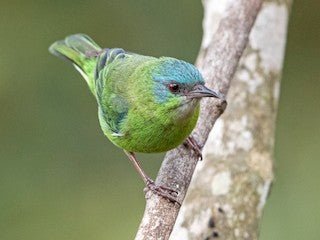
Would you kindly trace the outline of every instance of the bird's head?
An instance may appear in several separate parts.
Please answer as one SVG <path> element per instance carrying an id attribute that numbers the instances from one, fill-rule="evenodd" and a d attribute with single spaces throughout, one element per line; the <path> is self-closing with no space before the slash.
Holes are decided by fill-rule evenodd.
<path id="1" fill-rule="evenodd" d="M 192 111 L 197 105 L 200 99 L 204 97 L 211 97 L 223 99 L 223 96 L 219 93 L 205 87 L 205 83 L 202 76 L 195 66 L 184 61 L 166 57 L 159 58 L 158 63 L 154 69 L 152 75 L 154 83 L 154 89 L 155 99 L 158 103 L 166 105 L 169 108 L 176 109 L 186 113 Z"/>

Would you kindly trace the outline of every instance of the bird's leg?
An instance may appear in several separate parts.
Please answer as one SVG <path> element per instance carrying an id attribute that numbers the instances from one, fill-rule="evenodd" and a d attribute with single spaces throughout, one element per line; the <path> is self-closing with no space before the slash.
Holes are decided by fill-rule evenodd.
<path id="1" fill-rule="evenodd" d="M 153 180 L 145 173 L 141 166 L 139 162 L 136 158 L 134 153 L 133 152 L 129 152 L 124 150 L 125 154 L 126 154 L 136 170 L 146 185 L 146 187 L 156 194 L 161 196 L 173 202 L 177 202 L 180 206 L 182 204 L 177 200 L 176 195 L 177 197 L 178 192 L 174 190 L 164 186 L 157 186 Z"/>
<path id="2" fill-rule="evenodd" d="M 195 139 L 190 135 L 186 140 L 185 143 L 185 145 L 191 148 L 196 154 L 201 161 L 203 159 L 202 155 L 202 151 L 201 148 Z"/>

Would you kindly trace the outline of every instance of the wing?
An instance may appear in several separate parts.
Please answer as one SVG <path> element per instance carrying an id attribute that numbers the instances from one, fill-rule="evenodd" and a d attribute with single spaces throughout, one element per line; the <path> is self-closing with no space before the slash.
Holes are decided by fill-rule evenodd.
<path id="1" fill-rule="evenodd" d="M 102 53 L 99 55 L 96 67 L 95 74 L 96 92 L 97 100 L 99 107 L 99 116 L 102 121 L 102 125 L 103 131 L 107 131 L 116 136 L 121 136 L 120 124 L 127 115 L 129 107 L 126 97 L 119 88 L 123 80 L 117 79 L 118 75 L 113 73 L 118 71 L 121 64 L 126 57 L 126 52 L 122 49 L 117 48 L 113 49 L 104 49 Z"/>
<path id="2" fill-rule="evenodd" d="M 114 136 L 123 136 L 124 133 L 121 132 L 121 123 L 126 119 L 130 106 L 130 102 L 132 98 L 132 94 L 130 95 L 132 87 L 129 82 L 130 77 L 140 64 L 154 58 L 127 52 L 119 48 L 115 48 L 113 49 L 105 49 L 99 55 L 96 67 L 95 78 L 96 94 L 99 107 L 99 116 L 103 123 L 101 124 L 103 131 L 107 131 Z"/>

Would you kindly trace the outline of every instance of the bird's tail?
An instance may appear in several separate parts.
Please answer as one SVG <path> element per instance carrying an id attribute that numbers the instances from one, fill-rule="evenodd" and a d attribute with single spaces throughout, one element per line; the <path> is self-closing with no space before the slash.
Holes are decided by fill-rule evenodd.
<path id="1" fill-rule="evenodd" d="M 54 55 L 72 62 L 77 70 L 79 71 L 84 78 L 88 84 L 91 91 L 95 96 L 95 88 L 94 73 L 96 65 L 97 58 L 97 54 L 101 51 L 101 48 L 88 36 L 84 34 L 76 34 L 68 36 L 63 40 L 58 41 L 54 43 L 49 47 L 49 51 Z"/>

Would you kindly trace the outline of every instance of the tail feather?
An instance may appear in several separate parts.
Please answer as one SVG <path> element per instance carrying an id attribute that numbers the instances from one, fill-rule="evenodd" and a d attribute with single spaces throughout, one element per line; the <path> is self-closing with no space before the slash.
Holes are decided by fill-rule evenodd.
<path id="1" fill-rule="evenodd" d="M 90 37 L 84 34 L 77 34 L 69 36 L 65 39 L 66 44 L 71 47 L 78 52 L 80 52 L 86 54 L 89 52 L 96 51 L 100 51 L 101 49 Z"/>
<path id="2" fill-rule="evenodd" d="M 96 59 L 95 55 L 89 54 L 93 52 L 98 52 L 102 50 L 89 36 L 82 34 L 74 34 L 76 35 L 67 36 L 64 40 L 60 40 L 54 43 L 49 47 L 49 51 L 54 55 L 72 62 L 84 78 L 88 84 L 91 91 L 95 96 L 94 75 L 95 67 L 97 59 Z"/>

